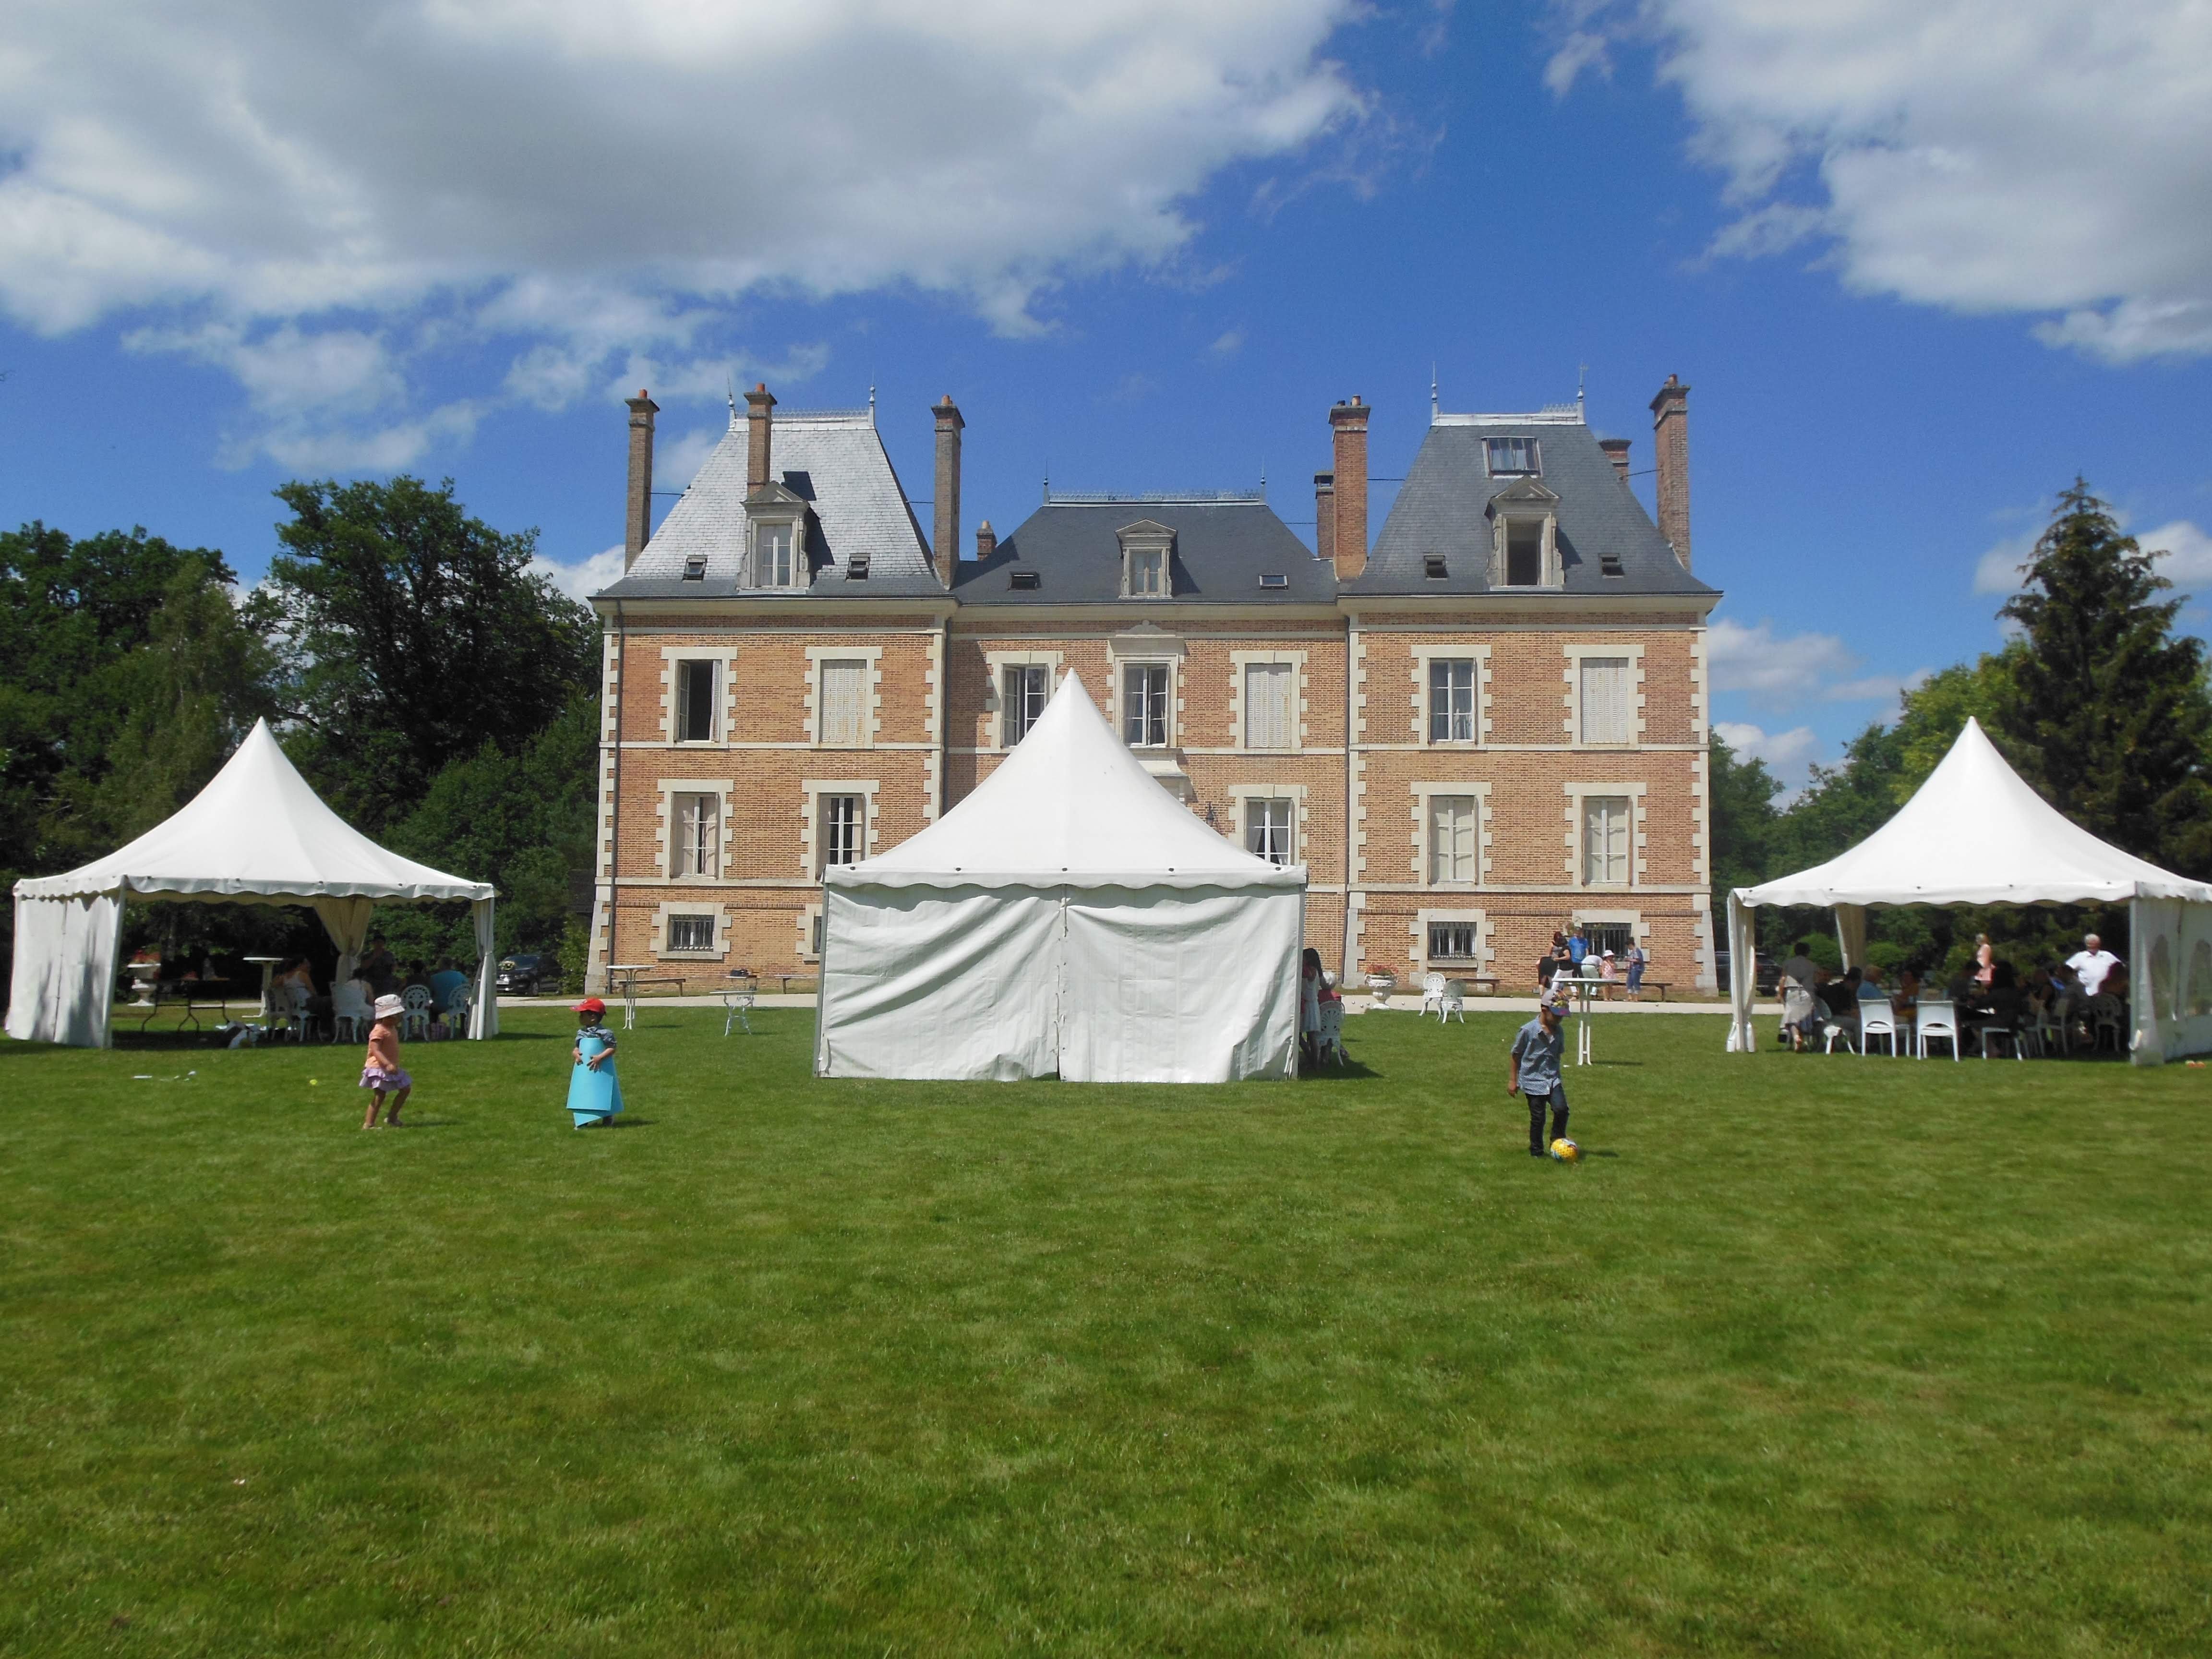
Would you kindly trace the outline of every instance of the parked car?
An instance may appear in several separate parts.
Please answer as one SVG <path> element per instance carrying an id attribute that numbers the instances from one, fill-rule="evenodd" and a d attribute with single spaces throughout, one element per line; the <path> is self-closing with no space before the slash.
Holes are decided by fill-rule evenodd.
<path id="1" fill-rule="evenodd" d="M 496 984 L 500 991 L 518 995 L 558 994 L 562 983 L 562 967 L 554 957 L 541 953 L 523 953 L 499 961 Z"/>
<path id="2" fill-rule="evenodd" d="M 1771 996 L 1778 993 L 1779 966 L 1767 952 L 1761 951 L 1755 954 L 1754 991 L 1757 995 Z M 1731 990 L 1731 952 L 1723 950 L 1717 952 L 1717 977 L 1719 988 L 1724 995 Z"/>

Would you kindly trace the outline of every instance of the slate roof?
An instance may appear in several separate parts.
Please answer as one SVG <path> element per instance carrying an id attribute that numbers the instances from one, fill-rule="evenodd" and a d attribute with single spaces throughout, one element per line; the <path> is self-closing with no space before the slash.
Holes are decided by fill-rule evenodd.
<path id="1" fill-rule="evenodd" d="M 1487 511 L 1491 500 L 1524 483 L 1521 475 L 1489 476 L 1484 441 L 1494 437 L 1533 437 L 1540 446 L 1540 483 L 1558 495 L 1557 532 L 1562 562 L 1563 589 L 1501 589 L 1501 594 L 1535 592 L 1615 595 L 1718 594 L 1687 573 L 1579 416 L 1442 416 L 1431 425 L 1359 576 L 1342 585 L 1346 596 L 1486 593 L 1493 523 Z M 1446 575 L 1440 579 L 1425 575 L 1425 559 L 1443 555 Z M 1618 558 L 1621 575 L 1601 574 L 1602 560 Z"/>
<path id="2" fill-rule="evenodd" d="M 772 416 L 771 468 L 775 479 L 810 502 L 809 551 L 818 565 L 811 586 L 792 597 L 902 598 L 943 595 L 923 535 L 867 410 L 776 412 Z M 745 526 L 747 438 L 744 420 L 738 417 L 625 575 L 604 591 L 604 597 L 623 599 L 728 597 L 737 593 Z M 683 580 L 686 561 L 696 556 L 707 559 L 704 580 Z M 847 580 L 855 554 L 869 556 L 866 580 Z"/>
<path id="3" fill-rule="evenodd" d="M 1121 555 L 1118 531 L 1146 520 L 1174 530 L 1173 602 L 1331 604 L 1337 586 L 1331 567 L 1316 558 L 1262 500 L 1162 496 L 1051 499 L 999 544 L 992 558 L 981 563 L 964 562 L 957 567 L 954 592 L 963 605 L 1065 605 L 1073 604 L 1138 604 L 1121 598 Z M 1016 572 L 1036 574 L 1036 588 L 1015 587 L 1012 579 Z M 1281 587 L 1261 586 L 1262 574 L 1283 576 Z"/>

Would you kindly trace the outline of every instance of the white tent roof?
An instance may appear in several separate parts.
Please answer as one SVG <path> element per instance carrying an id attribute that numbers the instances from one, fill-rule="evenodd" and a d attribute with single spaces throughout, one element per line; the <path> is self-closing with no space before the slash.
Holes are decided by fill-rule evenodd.
<path id="1" fill-rule="evenodd" d="M 1745 905 L 1819 905 L 2120 902 L 2136 897 L 2212 902 L 2212 886 L 2172 874 L 2097 839 L 2050 805 L 2014 771 L 1972 717 L 1944 759 L 1898 814 L 1865 842 L 1825 864 L 1735 894 Z"/>
<path id="2" fill-rule="evenodd" d="M 493 886 L 448 875 L 386 850 L 349 826 L 323 802 L 286 757 L 265 721 L 259 721 L 217 775 L 184 809 L 125 847 L 67 874 L 18 881 L 15 890 L 24 897 L 56 897 L 121 892 L 299 898 L 360 896 L 379 899 L 483 900 L 494 897 Z"/>
<path id="3" fill-rule="evenodd" d="M 1303 866 L 1279 866 L 1237 848 L 1176 802 L 1115 736 L 1072 672 L 1029 732 L 1000 765 L 939 822 L 878 857 L 829 870 L 827 880 L 838 886 L 1303 887 L 1307 878 Z"/>

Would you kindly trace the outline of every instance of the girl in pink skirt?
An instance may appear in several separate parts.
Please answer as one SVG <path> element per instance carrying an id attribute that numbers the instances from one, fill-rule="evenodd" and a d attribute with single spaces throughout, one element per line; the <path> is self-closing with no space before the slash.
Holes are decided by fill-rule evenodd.
<path id="1" fill-rule="evenodd" d="M 384 1119 L 388 1127 L 398 1127 L 401 1109 L 411 1091 L 412 1078 L 400 1065 L 402 1000 L 397 995 L 380 996 L 374 1007 L 374 1024 L 368 1041 L 366 1060 L 359 1086 L 372 1092 L 362 1129 L 375 1128 L 387 1091 L 392 1097 Z"/>

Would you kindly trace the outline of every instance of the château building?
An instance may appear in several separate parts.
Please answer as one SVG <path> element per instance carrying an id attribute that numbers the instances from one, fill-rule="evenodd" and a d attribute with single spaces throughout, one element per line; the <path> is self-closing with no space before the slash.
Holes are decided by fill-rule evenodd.
<path id="1" fill-rule="evenodd" d="M 787 412 L 760 386 L 656 532 L 649 520 L 654 405 L 643 392 L 630 403 L 626 574 L 594 600 L 605 635 L 592 986 L 616 963 L 714 981 L 733 968 L 803 975 L 817 961 L 822 871 L 893 847 L 963 798 L 1016 745 L 1063 678 L 1075 673 L 1161 786 L 1253 852 L 1309 869 L 1308 940 L 1330 965 L 1496 979 L 1523 989 L 1554 930 L 1579 921 L 1616 946 L 1642 941 L 1658 979 L 1711 989 L 1716 939 L 1709 899 L 1705 620 L 1721 595 L 1691 574 L 1685 386 L 1671 377 L 1654 400 L 1657 525 L 1629 486 L 1628 441 L 1595 437 L 1578 402 L 1529 414 L 1436 414 L 1380 533 L 1369 544 L 1367 406 L 1356 397 L 1328 410 L 1332 470 L 1316 476 L 1316 546 L 1309 550 L 1257 494 L 1053 495 L 1003 540 L 984 522 L 959 559 L 962 416 L 949 397 L 936 406 L 932 528 L 926 535 L 866 410 Z"/>

